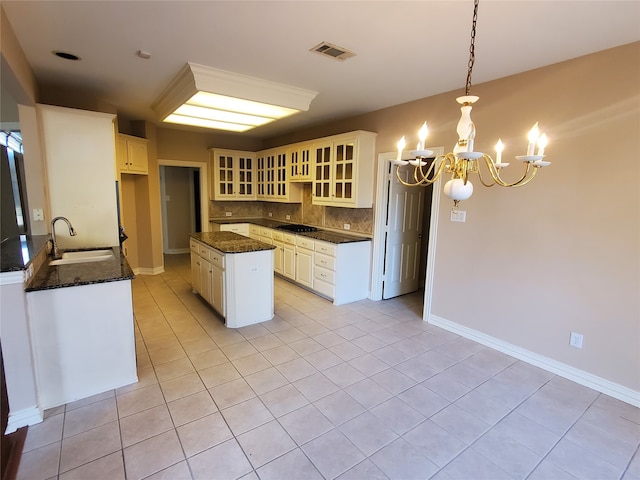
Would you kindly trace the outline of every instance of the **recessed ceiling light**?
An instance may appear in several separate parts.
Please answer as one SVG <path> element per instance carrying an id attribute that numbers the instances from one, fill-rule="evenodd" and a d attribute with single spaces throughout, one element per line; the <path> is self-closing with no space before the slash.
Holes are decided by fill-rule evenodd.
<path id="1" fill-rule="evenodd" d="M 57 51 L 52 51 L 52 53 L 60 58 L 67 60 L 75 61 L 79 61 L 80 59 L 81 58 L 73 54 L 67 52 Z"/>

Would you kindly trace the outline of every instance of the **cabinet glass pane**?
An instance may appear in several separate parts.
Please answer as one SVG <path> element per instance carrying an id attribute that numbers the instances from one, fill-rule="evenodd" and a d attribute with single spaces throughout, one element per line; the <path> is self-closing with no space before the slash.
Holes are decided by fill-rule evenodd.
<path id="1" fill-rule="evenodd" d="M 345 178 L 349 180 L 353 179 L 353 164 L 350 162 L 345 165 Z"/>
<path id="2" fill-rule="evenodd" d="M 220 170 L 220 179 L 221 181 L 225 181 L 226 179 L 226 171 L 222 170 L 221 172 Z"/>
<path id="3" fill-rule="evenodd" d="M 330 177 L 330 167 L 329 165 L 325 165 L 323 169 L 323 174 L 322 178 L 325 179 L 331 178 Z"/>
<path id="4" fill-rule="evenodd" d="M 344 178 L 343 173 L 343 165 L 339 164 L 337 164 L 336 167 L 336 179 L 339 180 L 343 179 Z"/>
<path id="5" fill-rule="evenodd" d="M 321 195 L 325 198 L 329 198 L 330 197 L 330 193 L 329 189 L 330 185 L 328 183 L 324 183 L 322 184 L 323 188 L 323 192 L 322 190 L 323 195 Z"/>
<path id="6" fill-rule="evenodd" d="M 345 186 L 345 191 L 344 198 L 351 199 L 352 197 L 352 184 L 350 183 L 346 183 Z"/>
<path id="7" fill-rule="evenodd" d="M 335 193 L 336 198 L 343 198 L 342 188 L 342 184 L 341 183 L 337 183 L 335 187 L 336 187 L 336 195 Z"/>
<path id="8" fill-rule="evenodd" d="M 348 160 L 353 160 L 354 158 L 354 145 L 352 144 L 347 144 L 346 147 L 346 154 L 345 159 Z"/>

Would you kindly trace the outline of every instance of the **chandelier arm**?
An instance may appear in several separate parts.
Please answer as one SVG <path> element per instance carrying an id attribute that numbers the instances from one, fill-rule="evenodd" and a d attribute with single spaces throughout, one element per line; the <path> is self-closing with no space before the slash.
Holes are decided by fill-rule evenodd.
<path id="1" fill-rule="evenodd" d="M 491 157 L 486 154 L 482 156 L 494 182 L 499 185 L 505 187 L 514 187 L 526 185 L 528 183 L 535 177 L 538 169 L 537 167 L 532 168 L 532 163 L 526 161 L 526 168 L 521 178 L 513 182 L 505 182 L 500 176 L 499 171 Z"/>
<path id="2" fill-rule="evenodd" d="M 421 184 L 416 178 L 416 183 L 413 183 L 405 181 L 400 175 L 400 165 L 397 165 L 395 171 L 397 180 L 403 185 L 406 186 L 420 186 Z M 414 175 L 415 177 L 415 172 Z"/>
<path id="3" fill-rule="evenodd" d="M 425 172 L 421 166 L 417 166 L 414 173 L 416 180 L 421 182 L 421 184 L 432 184 L 438 179 L 442 172 L 444 168 L 443 164 L 445 159 L 441 156 L 434 158 L 434 159 L 429 166 L 425 174 Z M 418 180 L 418 171 L 419 171 L 423 179 Z M 436 170 L 435 166 L 438 162 L 439 159 L 440 161 Z M 431 178 L 428 177 L 431 173 Z"/>
<path id="4" fill-rule="evenodd" d="M 497 184 L 495 180 L 491 183 L 489 183 L 485 182 L 482 176 L 482 172 L 480 168 L 478 168 L 478 175 L 479 179 L 483 186 L 487 187 L 491 187 Z M 491 175 L 491 176 L 493 180 L 493 175 Z"/>

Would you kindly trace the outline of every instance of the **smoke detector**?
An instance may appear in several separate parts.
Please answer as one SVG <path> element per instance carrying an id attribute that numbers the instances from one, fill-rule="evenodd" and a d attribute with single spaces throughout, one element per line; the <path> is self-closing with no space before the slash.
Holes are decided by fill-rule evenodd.
<path id="1" fill-rule="evenodd" d="M 337 46 L 328 42 L 321 42 L 321 43 L 310 49 L 310 51 L 341 61 L 348 59 L 356 55 L 355 53 L 345 48 Z"/>

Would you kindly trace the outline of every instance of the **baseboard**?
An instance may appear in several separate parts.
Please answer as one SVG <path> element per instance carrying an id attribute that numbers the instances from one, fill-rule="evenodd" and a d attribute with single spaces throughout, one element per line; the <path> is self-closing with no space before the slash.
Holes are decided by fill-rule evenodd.
<path id="1" fill-rule="evenodd" d="M 450 321 L 432 314 L 429 319 L 429 323 L 484 345 L 575 382 L 640 408 L 640 392 L 634 390 L 555 360 L 538 354 L 475 330 Z"/>
<path id="2" fill-rule="evenodd" d="M 16 412 L 10 411 L 6 430 L 4 434 L 9 434 L 14 432 L 21 427 L 33 425 L 43 421 L 43 412 L 36 406 L 34 406 L 29 408 L 23 409 Z"/>
<path id="3" fill-rule="evenodd" d="M 144 267 L 140 267 L 133 269 L 135 275 L 156 275 L 164 272 L 164 266 L 159 267 L 150 268 Z"/>

